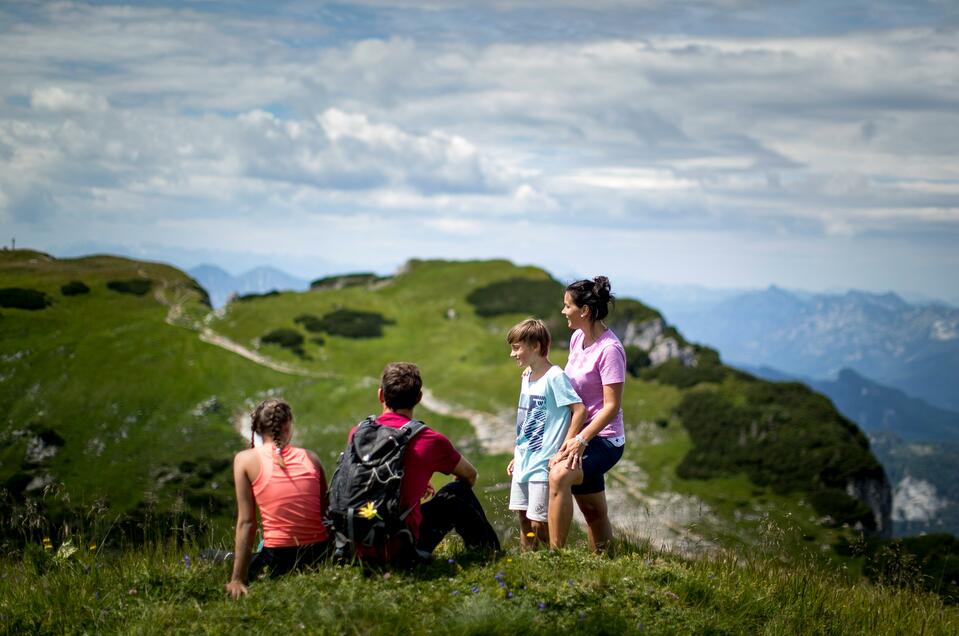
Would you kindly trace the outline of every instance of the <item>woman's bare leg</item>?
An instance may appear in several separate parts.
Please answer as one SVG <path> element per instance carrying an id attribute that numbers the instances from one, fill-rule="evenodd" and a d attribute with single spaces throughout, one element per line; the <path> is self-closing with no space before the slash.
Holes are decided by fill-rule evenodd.
<path id="1" fill-rule="evenodd" d="M 612 530 L 608 515 L 608 509 L 604 490 L 598 493 L 583 495 L 575 495 L 577 505 L 583 514 L 587 524 L 590 547 L 594 552 L 605 552 L 609 547 L 612 537 Z"/>

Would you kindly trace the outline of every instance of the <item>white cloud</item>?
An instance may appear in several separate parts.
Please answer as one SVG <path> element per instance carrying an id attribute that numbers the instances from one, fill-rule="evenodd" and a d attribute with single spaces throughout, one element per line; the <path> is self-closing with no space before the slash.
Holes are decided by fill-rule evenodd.
<path id="1" fill-rule="evenodd" d="M 565 230 L 582 222 L 603 222 L 627 232 L 654 228 L 682 233 L 728 231 L 752 241 L 760 232 L 795 237 L 862 237 L 872 234 L 959 235 L 959 163 L 954 156 L 959 140 L 959 56 L 954 25 L 812 33 L 804 26 L 799 37 L 729 35 L 703 29 L 691 36 L 675 26 L 655 32 L 641 19 L 629 34 L 574 33 L 588 24 L 570 24 L 571 38 L 510 33 L 514 8 L 536 8 L 547 20 L 558 20 L 551 4 L 530 0 L 475 9 L 498 22 L 487 30 L 442 3 L 426 2 L 427 13 L 406 14 L 396 9 L 357 17 L 338 7 L 287 6 L 254 18 L 217 4 L 189 9 L 96 6 L 74 3 L 35 6 L 35 15 L 0 33 L 0 75 L 0 210 L 20 221 L 64 215 L 180 220 L 262 219 L 280 225 L 329 214 L 375 219 L 435 219 L 423 229 L 446 236 L 457 228 L 488 227 L 485 222 L 533 222 Z M 620 12 L 618 2 L 589 5 L 570 1 L 565 5 L 590 11 L 593 25 L 640 13 Z M 769 26 L 776 16 L 755 5 L 745 15 L 732 2 L 729 19 Z M 651 2 L 649 11 L 692 15 L 667 3 Z M 448 31 L 433 32 L 446 19 Z"/>
<path id="2" fill-rule="evenodd" d="M 55 85 L 37 89 L 32 92 L 30 100 L 32 108 L 43 111 L 62 112 L 101 112 L 107 110 L 109 105 L 106 99 L 101 96 L 93 94 L 84 90 L 69 90 Z"/>

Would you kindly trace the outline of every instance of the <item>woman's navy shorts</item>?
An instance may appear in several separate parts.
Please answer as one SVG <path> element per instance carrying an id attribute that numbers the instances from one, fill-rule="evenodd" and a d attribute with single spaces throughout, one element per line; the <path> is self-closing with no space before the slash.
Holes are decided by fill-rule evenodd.
<path id="1" fill-rule="evenodd" d="M 582 484 L 572 486 L 571 490 L 574 495 L 583 495 L 599 493 L 605 490 L 604 474 L 610 470 L 622 457 L 624 450 L 624 446 L 615 446 L 605 438 L 597 436 L 590 440 L 584 454 L 582 464 L 584 475 Z"/>

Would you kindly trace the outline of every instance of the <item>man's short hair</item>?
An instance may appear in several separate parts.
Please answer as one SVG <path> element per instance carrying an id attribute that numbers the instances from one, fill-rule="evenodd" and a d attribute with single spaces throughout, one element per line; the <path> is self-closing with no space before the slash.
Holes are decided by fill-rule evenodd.
<path id="1" fill-rule="evenodd" d="M 393 410 L 414 408 L 421 398 L 422 381 L 419 369 L 415 364 L 404 362 L 395 362 L 387 365 L 384 369 L 381 377 L 380 386 L 382 390 L 386 406 Z"/>
<path id="2" fill-rule="evenodd" d="M 543 356 L 547 356 L 549 352 L 551 341 L 551 336 L 548 328 L 542 320 L 530 318 L 519 323 L 510 329 L 507 335 L 507 342 L 511 345 L 518 342 L 522 342 L 532 347 L 535 343 L 539 345 L 539 353 Z"/>

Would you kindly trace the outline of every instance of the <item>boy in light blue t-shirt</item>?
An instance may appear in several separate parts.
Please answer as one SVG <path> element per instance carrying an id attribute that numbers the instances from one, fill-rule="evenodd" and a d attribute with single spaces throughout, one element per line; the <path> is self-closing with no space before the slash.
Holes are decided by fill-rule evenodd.
<path id="1" fill-rule="evenodd" d="M 524 368 L 516 424 L 516 444 L 513 457 L 506 470 L 512 477 L 509 509 L 518 511 L 521 550 L 534 548 L 541 542 L 548 544 L 549 538 L 547 516 L 549 497 L 549 461 L 562 445 L 572 420 L 574 430 L 580 430 L 586 418 L 586 409 L 561 367 L 553 365 L 547 358 L 551 340 L 549 330 L 541 320 L 527 319 L 513 327 L 506 336 L 511 348 L 510 357 Z"/>

